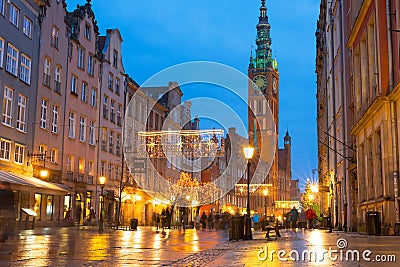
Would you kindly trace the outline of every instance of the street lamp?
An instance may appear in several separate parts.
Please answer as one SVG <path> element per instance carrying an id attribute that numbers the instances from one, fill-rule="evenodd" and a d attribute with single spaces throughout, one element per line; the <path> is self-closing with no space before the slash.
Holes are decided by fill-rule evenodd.
<path id="1" fill-rule="evenodd" d="M 268 189 L 264 189 L 263 192 L 263 194 L 265 198 L 265 211 L 264 215 L 266 219 L 267 216 L 267 201 Z"/>
<path id="2" fill-rule="evenodd" d="M 104 232 L 103 217 L 103 204 L 104 200 L 103 191 L 106 179 L 106 177 L 104 176 L 100 176 L 99 179 L 99 181 L 101 189 L 101 195 L 100 210 L 99 223 L 99 227 L 98 231 L 99 233 L 103 233 Z"/>
<path id="3" fill-rule="evenodd" d="M 245 218 L 245 240 L 252 240 L 251 224 L 250 215 L 250 170 L 251 160 L 253 157 L 254 152 L 254 148 L 250 146 L 243 148 L 245 158 L 247 161 L 247 212 Z"/>

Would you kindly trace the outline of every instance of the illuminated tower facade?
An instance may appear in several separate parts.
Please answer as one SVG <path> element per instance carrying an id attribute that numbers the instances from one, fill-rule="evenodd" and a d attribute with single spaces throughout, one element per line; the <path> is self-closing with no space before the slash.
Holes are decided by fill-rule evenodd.
<path id="1" fill-rule="evenodd" d="M 265 183 L 272 185 L 269 195 L 269 203 L 266 204 L 271 207 L 273 203 L 277 198 L 278 157 L 278 142 L 276 134 L 275 147 L 275 151 L 262 151 L 271 149 L 267 144 L 262 144 L 262 140 L 261 136 L 267 132 L 268 126 L 271 122 L 271 114 L 268 108 L 270 108 L 274 122 L 276 126 L 276 133 L 278 133 L 279 79 L 279 73 L 276 59 L 272 56 L 270 31 L 271 27 L 268 21 L 267 10 L 265 0 L 262 0 L 261 3 L 259 21 L 257 25 L 256 53 L 254 58 L 251 52 L 248 70 L 249 79 L 254 83 L 249 82 L 248 91 L 249 112 L 248 115 L 248 127 L 250 143 L 256 148 L 255 162 L 266 160 L 260 155 L 267 155 L 274 152 L 274 159 L 270 171 L 266 174 Z"/>

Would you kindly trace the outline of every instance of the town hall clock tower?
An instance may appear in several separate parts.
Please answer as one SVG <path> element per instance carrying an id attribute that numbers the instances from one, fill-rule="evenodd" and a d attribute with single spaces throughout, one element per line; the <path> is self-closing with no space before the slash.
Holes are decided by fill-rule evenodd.
<path id="1" fill-rule="evenodd" d="M 257 25 L 256 53 L 254 59 L 251 51 L 250 61 L 248 69 L 249 84 L 248 89 L 248 102 L 249 106 L 248 119 L 249 142 L 254 146 L 256 150 L 255 159 L 265 160 L 259 155 L 274 153 L 274 159 L 270 170 L 265 179 L 265 183 L 272 184 L 272 188 L 270 188 L 269 193 L 270 204 L 277 200 L 276 191 L 278 172 L 278 142 L 276 134 L 275 151 L 262 151 L 264 150 L 271 150 L 270 146 L 263 144 L 261 136 L 272 127 L 267 126 L 271 123 L 271 111 L 275 126 L 278 134 L 278 118 L 279 96 L 279 75 L 277 61 L 272 55 L 270 29 L 271 27 L 268 21 L 267 10 L 264 0 L 261 3 L 259 21 Z"/>

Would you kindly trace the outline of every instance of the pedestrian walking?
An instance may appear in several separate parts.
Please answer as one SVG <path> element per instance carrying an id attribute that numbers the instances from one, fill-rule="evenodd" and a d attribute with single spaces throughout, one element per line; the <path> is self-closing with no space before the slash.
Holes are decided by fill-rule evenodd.
<path id="1" fill-rule="evenodd" d="M 252 218 L 252 219 L 254 226 L 254 230 L 258 230 L 259 218 L 259 216 L 257 212 Z"/>
<path id="2" fill-rule="evenodd" d="M 289 213 L 289 221 L 290 221 L 293 232 L 293 233 L 297 234 L 296 230 L 297 226 L 297 222 L 298 220 L 299 214 L 296 208 L 295 207 L 294 205 L 293 207 Z"/>
<path id="3" fill-rule="evenodd" d="M 157 214 L 156 217 L 156 230 L 158 230 L 160 226 L 160 214 Z"/>
<path id="4" fill-rule="evenodd" d="M 208 228 L 209 230 L 213 230 L 214 226 L 214 224 L 212 212 L 210 212 L 207 218 Z"/>
<path id="5" fill-rule="evenodd" d="M 195 228 L 198 229 L 200 228 L 200 216 L 198 212 L 197 212 L 194 219 L 195 219 Z"/>
<path id="6" fill-rule="evenodd" d="M 203 211 L 201 218 L 202 229 L 205 230 L 206 228 L 207 216 L 205 212 Z"/>
<path id="7" fill-rule="evenodd" d="M 307 229 L 313 229 L 314 227 L 314 223 L 313 223 L 316 216 L 316 214 L 314 210 L 310 207 L 309 207 L 306 212 L 307 225 Z"/>

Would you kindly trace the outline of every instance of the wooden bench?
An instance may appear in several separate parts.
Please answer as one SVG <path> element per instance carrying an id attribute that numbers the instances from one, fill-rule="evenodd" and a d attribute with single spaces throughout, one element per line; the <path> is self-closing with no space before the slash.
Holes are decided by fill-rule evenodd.
<path id="1" fill-rule="evenodd" d="M 273 223 L 273 224 L 268 225 L 264 227 L 265 232 L 266 230 L 266 234 L 265 238 L 270 239 L 270 235 L 269 237 L 270 232 L 275 232 L 276 239 L 277 237 L 281 237 L 279 230 L 279 227 L 277 223 Z"/>

